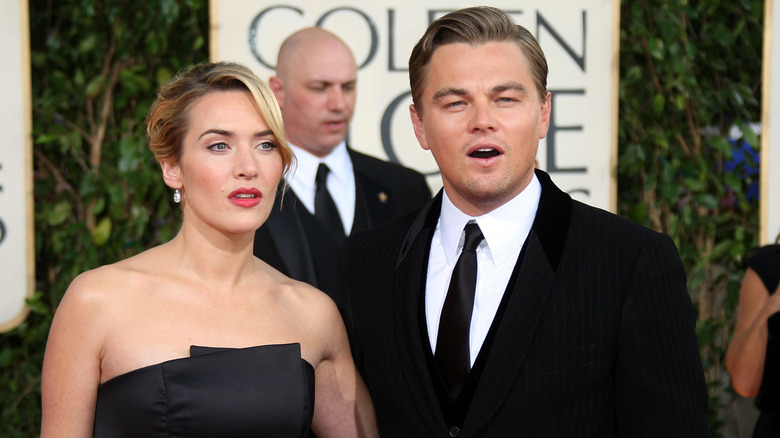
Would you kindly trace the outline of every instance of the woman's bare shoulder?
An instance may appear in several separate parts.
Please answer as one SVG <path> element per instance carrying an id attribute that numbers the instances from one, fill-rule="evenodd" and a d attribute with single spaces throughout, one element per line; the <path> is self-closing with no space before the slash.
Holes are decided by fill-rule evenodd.
<path id="1" fill-rule="evenodd" d="M 151 280 L 160 269 L 151 258 L 152 249 L 126 259 L 114 263 L 101 266 L 81 273 L 72 281 L 63 299 L 78 301 L 81 304 L 106 305 L 121 299 L 127 292 L 141 288 L 143 283 Z"/>
<path id="2" fill-rule="evenodd" d="M 283 305 L 295 311 L 293 312 L 308 324 L 326 324 L 335 317 L 341 317 L 333 300 L 325 293 L 307 283 L 293 279 L 281 273 L 263 262 L 263 266 L 263 270 L 270 283 L 274 285 L 274 293 Z"/>
<path id="3" fill-rule="evenodd" d="M 302 281 L 293 279 L 285 275 L 268 265 L 266 265 L 270 270 L 265 271 L 270 279 L 280 297 L 285 299 L 296 300 L 300 302 L 298 304 L 307 308 L 312 306 L 334 304 L 329 296 L 320 290 Z"/>

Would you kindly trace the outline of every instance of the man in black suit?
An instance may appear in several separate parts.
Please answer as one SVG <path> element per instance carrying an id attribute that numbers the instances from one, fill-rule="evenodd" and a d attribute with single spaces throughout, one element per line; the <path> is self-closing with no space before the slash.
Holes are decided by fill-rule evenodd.
<path id="1" fill-rule="evenodd" d="M 499 9 L 480 7 L 455 11 L 433 22 L 411 53 L 409 69 L 413 103 L 410 109 L 414 130 L 422 148 L 431 151 L 441 171 L 444 189 L 421 210 L 349 238 L 344 250 L 342 308 L 350 336 L 354 357 L 373 398 L 382 437 L 707 437 L 707 393 L 694 330 L 695 318 L 680 257 L 670 238 L 574 200 L 556 187 L 546 173 L 533 168 L 539 140 L 545 137 L 550 119 L 550 93 L 546 91 L 547 63 L 535 38 Z"/>
<path id="2" fill-rule="evenodd" d="M 293 174 L 287 176 L 288 188 L 281 184 L 271 216 L 255 234 L 254 254 L 285 274 L 319 288 L 335 298 L 338 288 L 338 259 L 345 236 L 385 221 L 419 207 L 430 199 L 430 191 L 423 176 L 415 171 L 356 152 L 344 143 L 355 106 L 357 87 L 357 67 L 351 50 L 336 35 L 315 26 L 298 31 L 284 41 L 279 51 L 276 75 L 268 79 L 281 108 L 288 140 L 296 156 L 297 168 Z"/>

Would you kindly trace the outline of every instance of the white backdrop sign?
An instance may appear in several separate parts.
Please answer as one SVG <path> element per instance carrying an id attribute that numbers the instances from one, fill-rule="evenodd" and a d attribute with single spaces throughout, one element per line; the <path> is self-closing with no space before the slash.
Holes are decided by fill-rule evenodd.
<path id="1" fill-rule="evenodd" d="M 314 0 L 269 1 L 265 0 L 211 0 L 211 59 L 241 62 L 249 66 L 265 81 L 273 74 L 279 47 L 284 39 L 298 29 L 309 26 L 320 26 L 337 34 L 351 47 L 359 66 L 358 97 L 348 142 L 355 149 L 411 167 L 428 175 L 431 187 L 436 191 L 441 185 L 435 162 L 430 154 L 420 148 L 412 129 L 408 108 L 411 103 L 407 63 L 411 50 L 432 20 L 452 10 L 474 5 L 463 0 L 381 1 L 344 0 L 340 1 Z M 548 171 L 559 186 L 584 202 L 613 211 L 616 205 L 616 172 L 619 0 L 533 0 L 529 1 L 494 1 L 489 4 L 509 12 L 517 23 L 527 28 L 537 37 L 548 59 L 549 68 L 548 87 L 552 93 L 552 120 L 547 138 L 540 143 L 538 156 L 540 167 Z"/>
<path id="2" fill-rule="evenodd" d="M 762 108 L 762 141 L 760 170 L 761 176 L 761 206 L 760 223 L 761 229 L 760 244 L 773 243 L 780 233 L 780 81 L 772 80 L 771 72 L 780 70 L 780 32 L 774 30 L 772 25 L 780 23 L 780 8 L 771 0 L 766 0 L 765 5 L 765 25 L 762 85 L 763 89 Z"/>
<path id="3" fill-rule="evenodd" d="M 23 321 L 29 312 L 24 301 L 34 291 L 34 262 L 32 192 L 31 92 L 29 66 L 29 30 L 28 7 L 26 0 L 0 1 L 0 51 L 3 55 L 4 68 L 0 69 L 0 130 L 3 134 L 3 140 L 0 144 L 0 332 L 8 331 Z"/>

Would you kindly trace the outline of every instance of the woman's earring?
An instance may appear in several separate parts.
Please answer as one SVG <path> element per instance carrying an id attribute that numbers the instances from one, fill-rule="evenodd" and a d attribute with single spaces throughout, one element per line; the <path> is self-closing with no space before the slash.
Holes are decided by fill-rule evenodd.
<path id="1" fill-rule="evenodd" d="M 181 194 L 179 189 L 175 189 L 173 196 L 173 201 L 176 203 L 180 203 L 181 201 Z"/>

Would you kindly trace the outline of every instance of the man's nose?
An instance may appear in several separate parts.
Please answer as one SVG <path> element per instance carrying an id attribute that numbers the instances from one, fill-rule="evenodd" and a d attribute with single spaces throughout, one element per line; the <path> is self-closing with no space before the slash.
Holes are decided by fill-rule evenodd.
<path id="1" fill-rule="evenodd" d="M 344 92 L 340 87 L 334 86 L 328 92 L 328 109 L 332 111 L 343 111 L 346 107 L 346 98 Z"/>
<path id="2" fill-rule="evenodd" d="M 488 103 L 482 102 L 473 102 L 471 106 L 471 116 L 469 122 L 469 132 L 482 131 L 493 131 L 496 127 L 495 108 L 492 108 Z"/>

